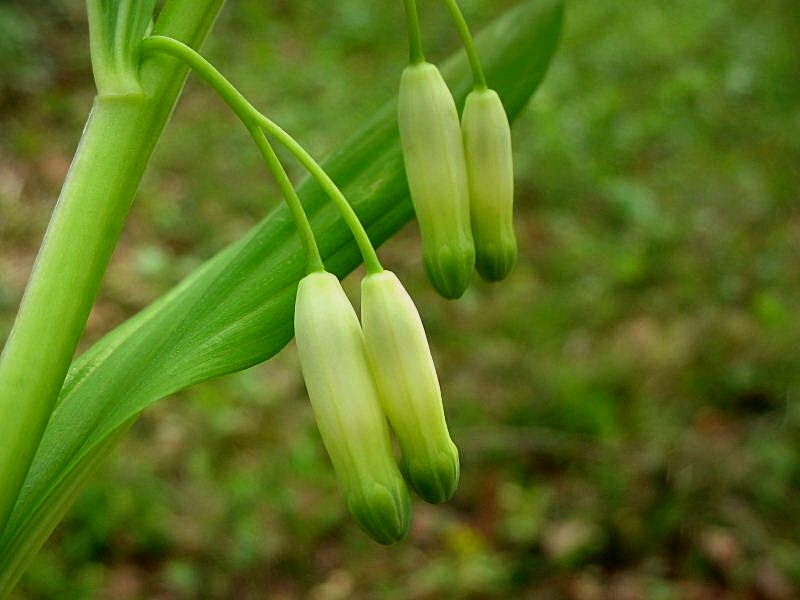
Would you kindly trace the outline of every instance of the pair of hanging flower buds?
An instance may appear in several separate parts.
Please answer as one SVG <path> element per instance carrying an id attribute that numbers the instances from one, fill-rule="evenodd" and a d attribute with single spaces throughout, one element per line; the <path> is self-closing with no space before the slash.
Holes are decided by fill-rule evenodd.
<path id="1" fill-rule="evenodd" d="M 422 323 L 414 303 L 394 274 L 385 270 L 369 274 L 363 279 L 361 289 L 361 325 L 336 276 L 326 272 L 311 273 L 301 281 L 297 293 L 295 317 L 295 335 L 303 375 L 319 429 L 343 490 L 348 508 L 361 527 L 379 543 L 393 543 L 406 536 L 411 522 L 411 502 L 403 474 L 419 495 L 428 502 L 441 503 L 453 496 L 459 480 L 458 452 L 447 430 L 438 380 Z M 396 462 L 386 421 L 387 417 L 397 437 L 402 454 L 400 469 Z"/>
<path id="2" fill-rule="evenodd" d="M 303 375 L 321 436 L 345 496 L 347 507 L 361 527 L 375 540 L 388 545 L 407 535 L 411 520 L 411 501 L 406 481 L 429 503 L 448 501 L 457 489 L 460 469 L 458 451 L 447 430 L 439 383 L 423 325 L 414 303 L 394 273 L 383 269 L 360 220 L 329 176 L 293 138 L 255 108 L 202 56 L 178 40 L 154 35 L 141 43 L 141 54 L 166 53 L 184 62 L 211 85 L 244 123 L 278 183 L 297 224 L 307 257 L 307 274 L 298 284 L 294 319 L 295 335 Z M 510 140 L 507 119 L 498 95 L 486 87 L 472 41 L 455 0 L 445 0 L 457 22 L 475 75 L 476 87 L 467 100 L 460 128 L 454 102 L 438 70 L 422 58 L 414 0 L 406 0 L 412 61 L 401 78 L 399 120 L 408 179 L 422 233 L 426 269 L 436 288 L 448 299 L 464 294 L 476 262 L 480 274 L 491 281 L 504 277 L 514 264 L 516 249 L 511 218 L 513 189 Z M 352 232 L 364 258 L 367 273 L 361 287 L 361 323 L 336 276 L 325 270 L 307 215 L 265 132 L 283 144 L 308 170 L 335 203 Z M 402 451 L 399 466 L 394 453 L 389 423 Z"/>
<path id="3" fill-rule="evenodd" d="M 445 0 L 456 22 L 470 60 L 475 87 L 467 96 L 460 125 L 454 100 L 438 68 L 424 59 L 418 30 L 410 33 L 411 63 L 403 72 L 399 91 L 398 118 L 406 171 L 412 199 L 422 235 L 425 269 L 434 286 L 444 298 L 454 299 L 461 296 L 469 284 L 475 266 L 483 279 L 495 282 L 506 277 L 516 262 L 517 248 L 513 226 L 513 165 L 509 122 L 500 98 L 495 91 L 488 88 L 468 29 L 455 0 Z M 406 0 L 410 32 L 417 22 L 414 1 Z"/>

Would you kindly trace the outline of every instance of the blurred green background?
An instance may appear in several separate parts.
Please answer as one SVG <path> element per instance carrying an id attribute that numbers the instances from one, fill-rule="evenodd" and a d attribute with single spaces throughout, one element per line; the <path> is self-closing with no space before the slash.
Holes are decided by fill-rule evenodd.
<path id="1" fill-rule="evenodd" d="M 380 251 L 386 263 L 407 283 L 428 328 L 454 438 L 462 451 L 462 484 L 453 502 L 437 508 L 418 503 L 410 539 L 389 549 L 373 544 L 348 517 L 309 410 L 293 344 L 267 364 L 189 389 L 147 411 L 47 544 L 18 588 L 16 598 L 349 598 L 788 599 L 800 597 L 800 112 L 800 4 L 795 0 L 576 0 L 568 4 L 563 42 L 543 86 L 514 129 L 520 261 L 511 278 L 495 286 L 478 282 L 456 303 L 437 298 L 422 274 L 417 226 L 411 224 Z M 205 52 L 253 101 L 323 158 L 366 117 L 395 93 L 407 51 L 400 0 L 239 0 L 228 3 Z M 197 80 L 191 79 L 145 179 L 88 328 L 83 348 L 157 297 L 262 217 L 278 195 L 241 127 Z M 46 222 L 74 151 L 93 93 L 82 2 L 4 0 L 0 5 L 0 339 L 6 338 Z M 428 56 L 438 60 L 459 47 L 440 2 L 421 2 Z M 515 0 L 463 0 L 464 13 L 477 30 Z M 358 276 L 349 277 L 346 288 L 357 295 Z"/>

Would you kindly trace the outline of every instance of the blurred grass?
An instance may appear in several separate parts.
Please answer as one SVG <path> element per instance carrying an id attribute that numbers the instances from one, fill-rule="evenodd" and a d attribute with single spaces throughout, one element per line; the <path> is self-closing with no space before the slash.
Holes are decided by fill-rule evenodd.
<path id="1" fill-rule="evenodd" d="M 191 389 L 149 410 L 55 534 L 19 587 L 18 598 L 576 598 L 796 598 L 800 593 L 800 323 L 800 197 L 800 54 L 800 8 L 794 0 L 575 1 L 568 6 L 564 41 L 546 81 L 514 131 L 520 263 L 510 279 L 501 285 L 476 284 L 460 302 L 448 303 L 434 295 L 421 272 L 417 227 L 410 226 L 381 250 L 386 263 L 408 284 L 430 333 L 454 437 L 463 452 L 463 483 L 454 501 L 441 508 L 418 504 L 410 540 L 389 549 L 373 545 L 347 517 L 309 412 L 293 346 L 265 365 Z M 349 0 L 332 3 L 240 0 L 227 7 L 205 51 L 252 99 L 321 158 L 395 91 L 406 53 L 400 2 Z M 86 345 L 160 295 L 204 259 L 248 229 L 277 195 L 240 127 L 197 81 L 191 80 L 144 183 L 87 332 Z M 13 0 L 0 7 L 0 340 L 6 337 L 34 255 L 93 95 L 82 6 L 79 1 L 30 3 Z M 421 3 L 428 53 L 435 60 L 458 45 L 438 3 Z M 463 1 L 466 17 L 477 27 L 514 2 L 507 0 Z M 347 289 L 357 295 L 358 277 L 349 278 Z"/>

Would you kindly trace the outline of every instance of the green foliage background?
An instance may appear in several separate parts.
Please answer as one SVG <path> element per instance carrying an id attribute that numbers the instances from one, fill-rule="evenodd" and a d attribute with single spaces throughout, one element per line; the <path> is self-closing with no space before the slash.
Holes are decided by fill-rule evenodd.
<path id="1" fill-rule="evenodd" d="M 464 481 L 454 501 L 439 508 L 417 503 L 411 539 L 395 548 L 377 547 L 348 519 L 310 413 L 293 346 L 265 365 L 192 388 L 148 411 L 48 543 L 18 589 L 18 598 L 576 598 L 795 598 L 800 592 L 800 269 L 800 141 L 800 7 L 792 0 L 575 1 L 568 5 L 564 39 L 547 79 L 514 130 L 520 263 L 509 280 L 497 286 L 478 283 L 457 303 L 438 299 L 422 274 L 417 228 L 412 224 L 380 250 L 385 262 L 407 283 L 428 326 L 454 437 L 462 451 Z M 322 158 L 395 92 L 406 54 L 400 1 L 239 0 L 228 4 L 205 52 L 253 101 Z M 252 227 L 278 195 L 241 127 L 200 83 L 192 79 L 158 149 L 91 319 L 83 347 L 163 293 L 205 259 Z M 93 95 L 83 3 L 9 1 L 0 5 L 0 340 L 6 337 L 47 218 L 68 165 Z M 421 6 L 429 58 L 442 58 L 458 46 L 442 5 L 429 1 Z M 512 0 L 468 0 L 463 10 L 476 28 L 512 4 Z M 346 288 L 357 295 L 358 276 L 349 277 Z"/>

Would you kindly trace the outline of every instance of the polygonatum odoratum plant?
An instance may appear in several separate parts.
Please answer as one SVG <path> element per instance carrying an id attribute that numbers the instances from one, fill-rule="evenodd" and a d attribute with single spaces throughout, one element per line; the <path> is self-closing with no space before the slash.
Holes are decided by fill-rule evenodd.
<path id="1" fill-rule="evenodd" d="M 418 308 L 396 275 L 383 266 L 376 249 L 416 215 L 422 236 L 421 261 L 433 287 L 446 299 L 459 299 L 476 273 L 488 281 L 503 280 L 518 258 L 513 223 L 513 163 L 509 123 L 518 115 L 542 80 L 559 39 L 563 8 L 559 0 L 530 0 L 499 16 L 474 39 L 455 0 L 444 0 L 464 47 L 437 65 L 423 55 L 423 31 L 414 0 L 398 6 L 398 22 L 405 20 L 410 51 L 395 100 L 380 108 L 324 162 L 317 162 L 296 139 L 247 100 L 199 51 L 223 5 L 219 0 L 87 0 L 92 66 L 97 93 L 0 360 L 0 597 L 6 596 L 99 464 L 150 404 L 195 383 L 264 362 L 295 338 L 312 410 L 341 489 L 342 501 L 360 527 L 378 543 L 394 543 L 406 537 L 412 517 L 412 494 L 430 503 L 446 502 L 458 489 L 460 458 L 445 420 L 446 391 L 441 389 Z M 145 169 L 190 73 L 202 79 L 241 120 L 283 195 L 283 203 L 243 237 L 208 260 L 172 290 L 75 357 L 76 348 Z M 366 274 L 362 281 L 360 318 L 342 290 L 339 280 L 363 262 Z M 295 186 L 284 169 L 283 160 L 298 160 L 309 176 Z"/>

